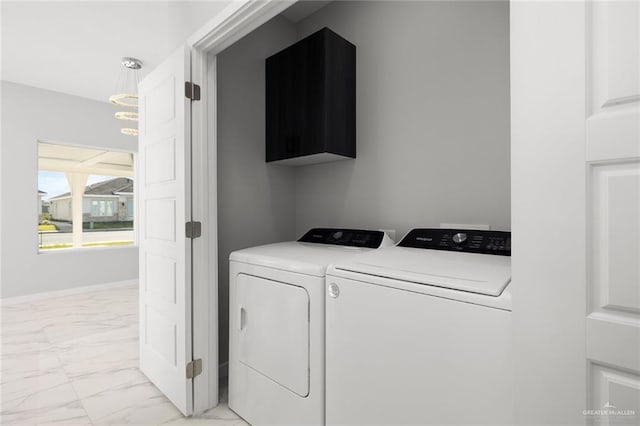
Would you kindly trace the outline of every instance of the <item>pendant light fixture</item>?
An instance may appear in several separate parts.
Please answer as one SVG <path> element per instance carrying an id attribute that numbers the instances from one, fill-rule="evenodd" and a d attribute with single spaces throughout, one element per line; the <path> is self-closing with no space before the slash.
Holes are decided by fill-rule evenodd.
<path id="1" fill-rule="evenodd" d="M 142 62 L 138 59 L 131 57 L 123 57 L 121 63 L 123 67 L 118 81 L 116 93 L 109 97 L 109 101 L 115 105 L 129 109 L 126 111 L 120 111 L 115 113 L 115 118 L 121 120 L 138 122 L 138 94 L 137 90 L 140 79 L 140 71 L 142 67 Z M 137 136 L 139 132 L 137 128 L 126 127 L 121 129 L 121 132 L 126 135 Z"/>

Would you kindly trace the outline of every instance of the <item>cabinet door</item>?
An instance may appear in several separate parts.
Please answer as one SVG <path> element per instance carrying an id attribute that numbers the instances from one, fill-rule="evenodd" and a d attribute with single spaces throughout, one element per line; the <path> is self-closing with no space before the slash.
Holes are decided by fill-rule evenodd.
<path id="1" fill-rule="evenodd" d="M 327 130 L 327 118 L 324 113 L 328 100 L 325 96 L 326 86 L 325 76 L 326 46 L 324 31 L 314 34 L 302 41 L 298 54 L 296 67 L 298 76 L 298 82 L 297 86 L 299 107 L 297 114 L 297 131 L 301 136 L 299 155 L 309 155 L 324 152 L 325 148 L 324 142 Z"/>
<path id="2" fill-rule="evenodd" d="M 297 65 L 300 55 L 295 53 L 299 50 L 290 48 L 271 57 L 266 60 L 266 161 L 272 161 L 282 159 L 297 155 L 300 144 L 300 136 L 297 126 L 299 120 L 297 116 L 300 112 L 299 87 L 302 78 L 297 70 Z"/>
<path id="3" fill-rule="evenodd" d="M 324 124 L 325 87 L 324 72 L 325 45 L 321 32 L 311 36 L 280 52 L 266 60 L 266 161 L 278 160 L 323 152 L 325 131 Z"/>
<path id="4" fill-rule="evenodd" d="M 329 32 L 326 39 L 326 62 L 324 70 L 326 86 L 323 94 L 325 107 L 324 115 L 326 122 L 325 149 L 332 153 L 356 158 L 356 47 L 336 34 Z"/>

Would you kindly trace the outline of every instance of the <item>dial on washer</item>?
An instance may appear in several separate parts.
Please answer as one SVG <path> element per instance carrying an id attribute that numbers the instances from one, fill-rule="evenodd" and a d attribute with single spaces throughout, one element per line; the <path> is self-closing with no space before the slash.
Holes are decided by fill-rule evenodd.
<path id="1" fill-rule="evenodd" d="M 464 243 L 467 239 L 467 234 L 465 233 L 457 233 L 453 235 L 452 239 L 455 244 L 460 245 Z"/>

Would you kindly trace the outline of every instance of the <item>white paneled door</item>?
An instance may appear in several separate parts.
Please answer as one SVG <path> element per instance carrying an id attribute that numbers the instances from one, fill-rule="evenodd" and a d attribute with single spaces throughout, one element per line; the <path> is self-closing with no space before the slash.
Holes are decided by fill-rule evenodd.
<path id="1" fill-rule="evenodd" d="M 189 78 L 189 53 L 182 47 L 150 73 L 139 85 L 139 136 L 138 201 L 140 272 L 140 369 L 185 415 L 193 414 L 193 380 L 186 377 L 187 366 L 192 360 L 192 330 L 191 243 L 185 234 L 185 225 L 191 218 L 190 199 L 191 190 L 190 165 L 191 154 L 190 139 L 190 100 L 185 97 L 185 83 Z"/>
<path id="2" fill-rule="evenodd" d="M 513 302 L 516 417 L 519 425 L 546 424 L 597 425 L 640 424 L 640 0 L 584 0 L 561 2 L 512 1 L 510 5 L 511 113 L 512 143 Z"/>
<path id="3" fill-rule="evenodd" d="M 593 412 L 588 413 L 592 423 L 602 424 L 604 418 L 607 424 L 626 424 L 640 420 L 640 1 L 587 2 L 586 36 L 587 78 L 586 96 L 587 244 L 587 365 L 587 403 Z"/>

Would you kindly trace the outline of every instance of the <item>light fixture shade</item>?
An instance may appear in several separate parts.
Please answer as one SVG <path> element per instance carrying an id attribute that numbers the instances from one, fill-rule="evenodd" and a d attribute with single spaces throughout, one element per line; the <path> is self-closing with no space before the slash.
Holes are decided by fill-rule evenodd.
<path id="1" fill-rule="evenodd" d="M 126 135 L 133 136 L 138 136 L 139 132 L 138 129 L 130 128 L 122 128 L 121 131 L 121 133 Z"/>
<path id="2" fill-rule="evenodd" d="M 125 107 L 138 108 L 138 98 L 137 94 L 129 94 L 123 93 L 121 94 L 117 94 L 109 96 L 109 100 L 112 104 Z"/>
<path id="3" fill-rule="evenodd" d="M 116 119 L 132 121 L 138 121 L 138 112 L 126 111 L 115 112 L 115 117 Z"/>

